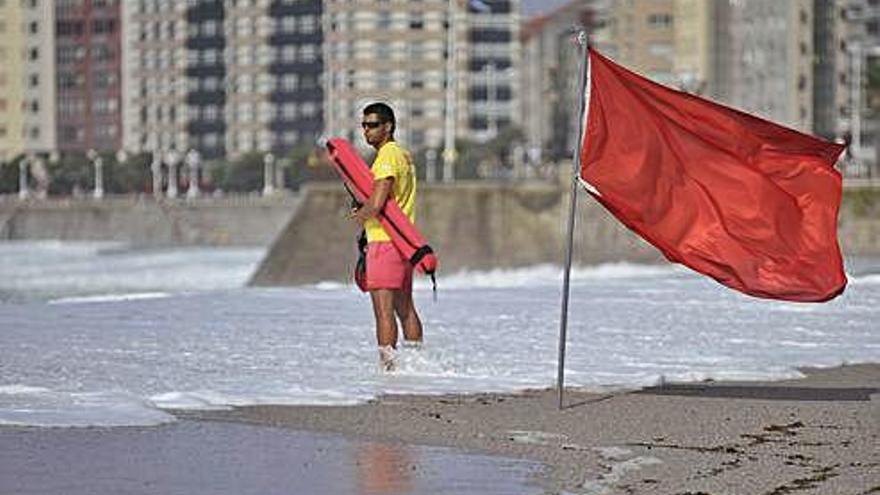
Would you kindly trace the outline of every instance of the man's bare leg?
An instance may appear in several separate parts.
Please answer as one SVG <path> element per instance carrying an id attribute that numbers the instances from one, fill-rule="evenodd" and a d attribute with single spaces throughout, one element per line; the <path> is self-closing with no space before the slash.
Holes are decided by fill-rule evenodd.
<path id="1" fill-rule="evenodd" d="M 423 330 L 421 321 L 414 305 L 411 291 L 394 291 L 394 311 L 400 319 L 403 328 L 404 338 L 406 343 L 421 343 L 423 338 Z"/>
<path id="2" fill-rule="evenodd" d="M 380 353 L 380 358 L 385 369 L 389 370 L 393 369 L 393 349 L 396 348 L 398 331 L 395 317 L 394 302 L 394 291 L 387 289 L 376 289 L 370 291 L 376 324 L 376 335 Z"/>

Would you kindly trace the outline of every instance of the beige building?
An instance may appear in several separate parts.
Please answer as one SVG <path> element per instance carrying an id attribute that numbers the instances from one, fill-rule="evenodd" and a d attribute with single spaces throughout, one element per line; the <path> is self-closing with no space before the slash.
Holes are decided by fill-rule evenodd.
<path id="1" fill-rule="evenodd" d="M 714 68 L 715 52 L 715 16 L 714 7 L 716 2 L 709 0 L 674 0 L 673 16 L 675 25 L 673 71 L 678 82 L 678 86 L 693 93 L 710 96 L 712 92 L 709 87 L 715 79 Z"/>
<path id="2" fill-rule="evenodd" d="M 522 69 L 520 73 L 521 81 L 521 119 L 526 141 L 527 161 L 534 165 L 540 165 L 544 162 L 570 158 L 575 146 L 579 97 L 577 91 L 582 63 L 577 46 L 574 42 L 575 29 L 585 29 L 591 44 L 605 54 L 608 50 L 608 29 L 601 29 L 607 20 L 609 0 L 573 0 L 557 9 L 524 21 L 521 32 Z"/>
<path id="3" fill-rule="evenodd" d="M 185 17 L 186 2 L 161 3 L 152 2 L 122 2 L 121 16 L 123 20 L 122 69 L 123 148 L 131 152 L 183 149 L 187 146 L 186 113 L 186 53 L 184 44 L 187 25 Z"/>
<path id="4" fill-rule="evenodd" d="M 782 2 L 768 2 L 764 0 L 739 0 L 731 3 L 730 20 L 730 33 L 733 58 L 732 63 L 732 86 L 731 103 L 740 108 L 768 119 L 810 133 L 813 126 L 813 26 L 814 16 L 812 0 L 793 0 Z"/>
<path id="5" fill-rule="evenodd" d="M 674 85 L 678 83 L 674 71 L 676 43 L 675 2 L 671 0 L 623 0 L 612 2 L 609 12 L 608 33 L 608 53 L 615 61 L 640 74 L 664 84 Z"/>
<path id="6" fill-rule="evenodd" d="M 9 160 L 22 153 L 47 156 L 56 150 L 55 116 L 54 11 L 53 2 L 46 0 L 28 2 L 10 1 L 0 2 L 0 60 L 4 61 L 0 69 L 0 160 Z"/>
<path id="7" fill-rule="evenodd" d="M 445 54 L 448 42 L 446 23 L 449 6 L 447 0 L 428 0 L 409 4 L 404 8 L 381 1 L 362 0 L 357 2 L 339 1 L 325 1 L 324 24 L 325 39 L 324 48 L 325 69 L 324 88 L 325 128 L 328 135 L 346 136 L 359 143 L 360 130 L 357 126 L 363 106 L 378 99 L 389 103 L 400 116 L 396 137 L 410 147 L 440 147 L 444 139 L 444 123 L 447 94 L 445 88 L 448 63 Z M 454 23 L 457 30 L 455 38 L 458 71 L 466 69 L 464 23 Z M 454 98 L 455 108 L 462 109 L 466 104 L 466 84 L 458 84 Z M 457 112 L 457 129 L 463 129 L 466 123 L 466 113 Z"/>
<path id="8" fill-rule="evenodd" d="M 24 135 L 24 76 L 23 78 L 25 59 L 21 54 L 25 53 L 26 38 L 23 29 L 23 8 L 20 2 L 0 2 L 0 59 L 5 61 L 0 67 L 0 162 L 9 161 L 25 151 Z"/>
<path id="9" fill-rule="evenodd" d="M 285 153 L 300 143 L 313 144 L 323 128 L 321 79 L 322 2 L 318 0 L 265 0 L 250 2 L 231 0 L 191 0 L 185 3 L 166 0 L 146 0 L 141 2 L 127 2 L 123 13 L 127 27 L 124 68 L 125 94 L 125 148 L 137 151 L 157 151 L 165 159 L 196 149 L 206 160 L 226 157 L 235 159 L 247 153 Z"/>
<path id="10" fill-rule="evenodd" d="M 504 127 L 519 124 L 519 1 L 471 2 L 456 0 L 425 0 L 418 2 L 371 0 L 346 1 L 330 0 L 324 2 L 325 63 L 324 86 L 324 105 L 327 134 L 354 137 L 361 132 L 356 126 L 363 106 L 378 99 L 391 104 L 400 116 L 397 137 L 412 149 L 443 148 L 449 136 L 483 141 L 492 138 Z M 451 119 L 447 121 L 446 107 L 452 108 Z"/>

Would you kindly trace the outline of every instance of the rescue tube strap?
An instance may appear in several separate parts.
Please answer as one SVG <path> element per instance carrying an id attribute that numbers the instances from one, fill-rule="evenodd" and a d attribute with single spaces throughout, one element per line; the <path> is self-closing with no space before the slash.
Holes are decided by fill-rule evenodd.
<path id="1" fill-rule="evenodd" d="M 434 253 L 432 249 L 429 245 L 424 245 L 416 250 L 410 258 L 410 263 L 414 266 L 418 265 L 418 264 L 426 255 Z"/>

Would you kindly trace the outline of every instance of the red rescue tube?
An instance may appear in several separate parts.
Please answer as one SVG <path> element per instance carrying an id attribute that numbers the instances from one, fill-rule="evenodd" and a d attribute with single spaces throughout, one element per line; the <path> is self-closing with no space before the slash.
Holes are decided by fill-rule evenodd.
<path id="1" fill-rule="evenodd" d="M 438 267 L 438 259 L 425 239 L 393 199 L 389 197 L 378 216 L 378 220 L 391 239 L 392 243 L 405 258 L 419 271 L 432 276 Z M 350 142 L 341 138 L 331 138 L 326 143 L 333 166 L 357 201 L 364 203 L 373 191 L 373 176 L 368 165 L 362 159 Z"/>

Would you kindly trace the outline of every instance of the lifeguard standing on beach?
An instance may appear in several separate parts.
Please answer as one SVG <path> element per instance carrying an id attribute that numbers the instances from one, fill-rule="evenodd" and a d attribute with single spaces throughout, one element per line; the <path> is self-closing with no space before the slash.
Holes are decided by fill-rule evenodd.
<path id="1" fill-rule="evenodd" d="M 412 293 L 413 265 L 393 246 L 390 238 L 376 217 L 388 199 L 393 198 L 412 223 L 415 219 L 416 177 L 411 155 L 394 140 L 396 121 L 392 107 L 383 103 L 372 103 L 364 108 L 362 126 L 366 142 L 376 150 L 377 154 L 371 166 L 374 183 L 373 192 L 363 205 L 352 210 L 350 217 L 364 226 L 367 240 L 366 257 L 366 288 L 370 294 L 376 322 L 376 334 L 381 365 L 387 371 L 393 370 L 398 331 L 396 319 L 400 318 L 406 346 L 421 347 L 423 335 L 422 324 L 413 302 Z"/>

